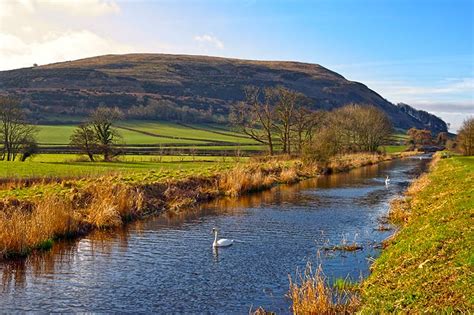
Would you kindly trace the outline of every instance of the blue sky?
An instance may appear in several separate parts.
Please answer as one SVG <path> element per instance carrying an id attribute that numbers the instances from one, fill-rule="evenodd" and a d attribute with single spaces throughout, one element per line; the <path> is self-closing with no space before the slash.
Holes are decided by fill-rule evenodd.
<path id="1" fill-rule="evenodd" d="M 452 130 L 456 130 L 464 118 L 474 113 L 474 0 L 468 0 L 405 0 L 376 0 L 252 1 L 248 0 L 192 1 L 165 0 L 143 1 L 76 0 L 74 6 L 51 0 L 27 0 L 29 9 L 7 0 L 0 0 L 10 12 L 0 16 L 0 43 L 3 35 L 5 44 L 0 46 L 0 55 L 5 61 L 0 64 L 0 69 L 30 65 L 34 62 L 43 63 L 80 58 L 95 54 L 133 52 L 157 52 L 199 54 L 262 60 L 290 60 L 317 63 L 336 71 L 349 79 L 362 82 L 394 103 L 404 102 L 437 114 L 452 124 Z M 24 15 L 33 30 L 22 32 L 4 27 L 13 15 L 20 17 Z M 19 40 L 26 48 L 31 47 L 32 57 L 25 53 L 20 58 L 12 53 L 12 48 Z"/>

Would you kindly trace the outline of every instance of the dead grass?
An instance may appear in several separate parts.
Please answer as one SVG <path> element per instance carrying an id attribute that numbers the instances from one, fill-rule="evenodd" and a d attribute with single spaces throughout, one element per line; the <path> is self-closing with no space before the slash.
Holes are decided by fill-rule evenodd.
<path id="1" fill-rule="evenodd" d="M 294 282 L 290 276 L 290 287 L 288 295 L 292 302 L 292 310 L 293 314 L 329 314 L 352 313 L 356 311 L 359 303 L 356 295 L 350 293 L 346 291 L 333 291 L 328 284 L 327 280 L 322 271 L 321 266 L 318 266 L 316 272 L 313 272 L 309 263 L 304 273 L 297 275 L 297 282 Z"/>
<path id="2" fill-rule="evenodd" d="M 407 189 L 403 197 L 399 197 L 394 199 L 390 202 L 390 209 L 388 214 L 388 218 L 390 222 L 398 225 L 403 225 L 409 222 L 411 215 L 411 203 L 414 196 L 415 196 L 425 189 L 430 183 L 428 174 L 424 174 L 420 176 L 420 177 L 413 181 Z M 431 165 L 435 165 L 432 162 Z"/>
<path id="3" fill-rule="evenodd" d="M 402 198 L 396 198 L 390 201 L 390 208 L 388 214 L 388 218 L 389 222 L 400 225 L 405 223 L 409 221 L 410 215 L 410 209 L 408 199 L 406 198 L 400 197 Z"/>
<path id="4" fill-rule="evenodd" d="M 35 204 L 28 203 L 23 205 L 15 204 L 4 204 L 0 212 L 0 258 L 3 256 L 25 255 L 35 248 L 40 247 L 43 242 L 53 239 L 58 235 L 67 235 L 71 233 L 77 233 L 79 228 L 79 222 L 78 213 L 73 212 L 71 206 L 58 197 L 50 196 L 38 200 Z"/>

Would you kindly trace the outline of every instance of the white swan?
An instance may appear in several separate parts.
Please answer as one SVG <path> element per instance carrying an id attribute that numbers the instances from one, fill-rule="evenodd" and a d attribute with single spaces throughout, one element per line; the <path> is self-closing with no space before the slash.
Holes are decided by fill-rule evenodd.
<path id="1" fill-rule="evenodd" d="M 217 239 L 217 233 L 218 235 L 217 229 L 213 228 L 212 231 L 213 234 L 214 232 L 214 238 L 213 247 L 227 247 L 232 245 L 234 241 L 235 240 L 227 239 Z"/>
<path id="2" fill-rule="evenodd" d="M 389 175 L 388 174 L 385 180 L 385 185 L 389 185 L 390 181 Z"/>

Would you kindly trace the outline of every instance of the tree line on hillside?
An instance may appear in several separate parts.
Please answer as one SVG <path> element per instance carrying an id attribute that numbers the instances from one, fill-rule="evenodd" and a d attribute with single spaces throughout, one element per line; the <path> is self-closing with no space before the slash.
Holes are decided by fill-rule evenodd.
<path id="1" fill-rule="evenodd" d="M 233 126 L 252 139 L 267 146 L 270 156 L 279 153 L 301 155 L 308 159 L 323 161 L 336 154 L 358 152 L 377 152 L 382 145 L 387 144 L 392 133 L 392 127 L 389 119 L 382 111 L 371 105 L 350 104 L 332 111 L 311 110 L 311 101 L 302 94 L 282 87 L 261 88 L 252 86 L 245 88 L 245 100 L 233 106 L 229 118 Z M 75 129 L 71 137 L 70 145 L 89 157 L 89 161 L 96 161 L 96 156 L 101 155 L 104 161 L 110 161 L 116 156 L 123 152 L 120 148 L 123 139 L 115 127 L 115 122 L 125 117 L 119 109 L 101 106 L 90 113 L 89 118 Z M 0 97 L 0 160 L 5 161 L 25 160 L 39 151 L 36 139 L 38 128 L 26 121 L 26 114 L 19 100 L 9 97 Z M 409 145 L 414 148 L 419 146 L 437 144 L 467 155 L 474 155 L 474 118 L 470 117 L 464 122 L 455 139 L 451 139 L 447 133 L 440 133 L 433 138 L 430 131 L 413 128 L 407 131 Z"/>

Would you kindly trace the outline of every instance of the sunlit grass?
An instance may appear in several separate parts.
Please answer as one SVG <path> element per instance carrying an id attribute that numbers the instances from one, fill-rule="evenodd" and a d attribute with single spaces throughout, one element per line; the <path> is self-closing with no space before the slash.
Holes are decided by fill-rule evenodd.
<path id="1" fill-rule="evenodd" d="M 368 314 L 376 310 L 381 312 L 422 313 L 468 312 L 473 309 L 473 301 L 474 292 L 472 288 L 473 267 L 472 248 L 474 248 L 473 228 L 474 202 L 474 157 L 457 157 L 440 160 L 429 174 L 415 181 L 409 188 L 402 208 L 395 211 L 405 213 L 398 222 L 403 226 L 373 265 L 373 272 L 362 285 L 363 312 Z"/>

